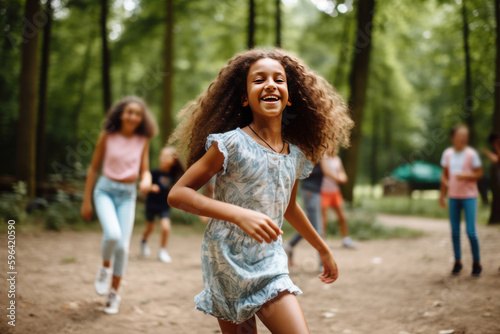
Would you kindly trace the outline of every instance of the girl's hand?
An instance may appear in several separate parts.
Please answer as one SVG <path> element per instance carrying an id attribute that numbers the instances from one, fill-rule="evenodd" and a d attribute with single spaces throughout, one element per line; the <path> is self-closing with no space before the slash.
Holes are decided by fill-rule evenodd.
<path id="1" fill-rule="evenodd" d="M 142 180 L 139 185 L 139 191 L 143 194 L 145 195 L 146 194 L 150 191 L 151 191 L 152 185 L 150 181 L 148 180 Z"/>
<path id="2" fill-rule="evenodd" d="M 84 200 L 81 207 L 81 214 L 83 218 L 87 221 L 90 221 L 92 217 L 93 211 L 92 206 L 90 202 Z"/>
<path id="3" fill-rule="evenodd" d="M 258 242 L 261 243 L 264 241 L 270 243 L 273 241 L 277 241 L 279 235 L 283 234 L 283 231 L 266 215 L 262 213 L 252 210 L 248 209 L 242 209 L 242 214 L 236 219 L 235 224 L 239 227 L 246 233 Z"/>
<path id="4" fill-rule="evenodd" d="M 444 210 L 446 207 L 446 201 L 444 196 L 440 196 L 440 201 L 439 199 L 440 205 Z"/>
<path id="5" fill-rule="evenodd" d="M 322 274 L 318 275 L 318 278 L 323 282 L 327 284 L 333 283 L 338 277 L 338 270 L 337 265 L 332 254 L 331 254 L 330 250 L 326 250 L 328 251 L 325 253 L 320 254 L 324 269 Z"/>
<path id="6" fill-rule="evenodd" d="M 159 185 L 155 184 L 152 184 L 150 190 L 150 192 L 157 193 L 161 192 L 160 191 L 160 189 Z"/>

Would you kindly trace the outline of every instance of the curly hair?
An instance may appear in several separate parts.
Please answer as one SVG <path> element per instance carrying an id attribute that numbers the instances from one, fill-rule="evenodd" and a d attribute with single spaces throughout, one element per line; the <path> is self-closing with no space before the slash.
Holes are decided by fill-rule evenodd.
<path id="1" fill-rule="evenodd" d="M 298 58 L 281 49 L 264 50 L 254 49 L 236 55 L 222 68 L 217 77 L 197 99 L 188 103 L 177 115 L 181 121 L 168 141 L 169 145 L 178 142 L 178 152 L 186 151 L 187 166 L 190 166 L 204 155 L 205 151 L 204 145 L 209 134 L 226 132 L 236 128 L 246 126 L 252 122 L 253 116 L 249 106 L 243 108 L 241 100 L 247 89 L 246 85 L 248 72 L 252 64 L 263 58 L 269 58 L 278 61 L 284 68 L 287 80 L 289 95 L 292 105 L 285 108 L 282 119 L 282 134 L 283 138 L 301 149 L 309 160 L 315 163 L 325 154 L 335 154 L 340 146 L 348 147 L 350 132 L 354 124 L 349 115 L 347 106 L 340 94 L 323 78 L 312 71 Z"/>
<path id="2" fill-rule="evenodd" d="M 128 104 L 133 103 L 140 105 L 143 111 L 143 117 L 142 121 L 136 129 L 135 133 L 146 137 L 151 138 L 157 134 L 158 130 L 157 124 L 147 105 L 144 100 L 136 96 L 127 96 L 116 102 L 107 112 L 103 125 L 103 130 L 107 133 L 111 133 L 119 131 L 121 127 L 121 117 L 123 112 Z"/>

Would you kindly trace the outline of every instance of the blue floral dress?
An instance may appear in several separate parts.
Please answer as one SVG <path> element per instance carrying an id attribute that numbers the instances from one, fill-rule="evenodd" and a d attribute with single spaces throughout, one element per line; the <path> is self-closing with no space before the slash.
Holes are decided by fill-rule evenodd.
<path id="1" fill-rule="evenodd" d="M 277 296 L 279 292 L 286 290 L 297 295 L 303 293 L 291 280 L 288 275 L 287 256 L 283 249 L 281 236 L 272 244 L 259 243 L 233 223 L 211 218 L 206 229 L 201 250 L 201 257 L 204 285 L 205 289 L 195 297 L 196 309 L 233 323 L 240 323 L 249 319 L 268 301 Z M 284 214 L 288 206 L 293 186 L 297 178 L 306 178 L 314 167 L 297 146 L 289 143 L 290 153 L 287 155 L 278 153 L 264 147 L 239 128 L 228 132 L 209 135 L 205 147 L 207 151 L 215 140 L 224 157 L 223 169 L 217 173 L 214 197 L 215 199 L 267 214 L 278 226 L 282 226 Z"/>

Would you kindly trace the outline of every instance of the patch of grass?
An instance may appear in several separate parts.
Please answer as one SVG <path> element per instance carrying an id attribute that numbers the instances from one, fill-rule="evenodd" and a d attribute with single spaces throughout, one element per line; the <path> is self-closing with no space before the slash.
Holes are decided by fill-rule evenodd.
<path id="1" fill-rule="evenodd" d="M 346 215 L 349 231 L 349 233 L 353 239 L 360 240 L 386 239 L 397 238 L 413 238 L 425 235 L 422 231 L 410 229 L 402 227 L 388 227 L 376 221 L 374 213 L 363 209 L 358 208 L 356 209 L 346 209 Z M 341 237 L 337 221 L 330 218 L 327 225 L 327 236 L 339 238 Z M 295 231 L 290 224 L 284 224 L 283 229 L 287 238 L 289 238 Z"/>
<path id="2" fill-rule="evenodd" d="M 66 264 L 75 263 L 77 261 L 76 257 L 72 256 L 67 257 L 63 258 L 62 257 L 61 263 Z"/>
<path id="3" fill-rule="evenodd" d="M 358 200 L 357 204 L 360 208 L 374 212 L 401 215 L 418 216 L 423 217 L 449 219 L 448 210 L 440 207 L 437 199 L 400 197 L 381 197 L 379 198 L 363 198 Z M 489 216 L 489 208 L 482 205 L 479 199 L 478 210 L 478 223 L 487 223 Z"/>

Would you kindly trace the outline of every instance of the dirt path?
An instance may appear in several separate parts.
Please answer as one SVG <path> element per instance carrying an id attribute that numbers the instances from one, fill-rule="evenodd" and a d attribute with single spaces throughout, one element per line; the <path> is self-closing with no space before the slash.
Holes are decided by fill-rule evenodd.
<path id="1" fill-rule="evenodd" d="M 442 220 L 389 216 L 383 215 L 379 220 L 387 224 L 419 228 L 427 232 L 426 236 L 415 239 L 402 239 L 360 242 L 358 251 L 339 248 L 339 240 L 329 240 L 340 268 L 340 279 L 332 285 L 324 285 L 317 278 L 317 258 L 311 247 L 303 241 L 296 250 L 295 266 L 291 268 L 291 277 L 304 293 L 299 299 L 309 324 L 312 333 L 381 334 L 427 333 L 436 334 L 440 331 L 453 329 L 455 333 L 489 334 L 500 333 L 500 228 L 483 227 L 479 230 L 484 273 L 478 280 L 470 277 L 471 260 L 468 242 L 463 238 L 463 247 L 465 269 L 461 276 L 452 278 L 448 274 L 452 266 L 450 238 L 447 222 Z M 145 260 L 139 258 L 139 235 L 135 234 L 132 241 L 130 261 L 121 293 L 123 297 L 120 314 L 112 316 L 101 313 L 103 298 L 96 296 L 93 290 L 93 282 L 99 259 L 101 234 L 91 232 L 79 233 L 75 232 L 24 234 L 17 235 L 18 267 L 17 325 L 14 330 L 6 327 L 5 306 L 7 287 L 3 278 L 0 284 L 2 316 L 0 326 L 0 333 L 90 333 L 219 333 L 217 322 L 211 317 L 194 310 L 193 297 L 203 288 L 199 256 L 202 235 L 185 233 L 177 228 L 169 247 L 174 262 L 167 266 L 153 258 Z M 6 236 L 1 235 L 1 258 L 6 258 Z M 151 245 L 156 246 L 159 240 L 156 234 Z M 268 333 L 266 329 L 260 324 L 259 333 Z M 2 269 L 2 279 L 7 270 Z"/>

